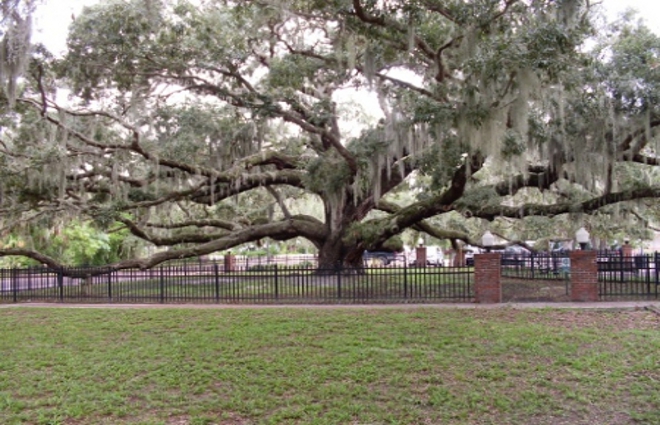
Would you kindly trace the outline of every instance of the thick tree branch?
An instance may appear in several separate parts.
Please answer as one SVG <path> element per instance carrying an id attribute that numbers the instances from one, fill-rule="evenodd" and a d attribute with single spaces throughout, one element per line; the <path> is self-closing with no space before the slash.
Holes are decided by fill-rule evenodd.
<path id="1" fill-rule="evenodd" d="M 238 230 L 241 226 L 235 223 L 223 220 L 213 219 L 201 219 L 197 220 L 192 220 L 169 224 L 157 223 L 146 223 L 145 227 L 161 229 L 179 229 L 187 227 L 195 227 L 199 228 L 206 227 L 212 227 L 219 228 L 231 231 Z"/>
<path id="2" fill-rule="evenodd" d="M 473 205 L 471 210 L 472 216 L 490 220 L 500 217 L 522 218 L 532 216 L 540 216 L 551 217 L 567 213 L 588 213 L 599 209 L 605 206 L 627 201 L 639 199 L 660 197 L 660 188 L 654 187 L 649 187 L 605 194 L 580 202 L 566 202 L 549 205 L 539 204 L 527 204 L 520 206 L 513 207 L 507 206 L 490 206 L 482 207 L 477 205 Z"/>
<path id="3" fill-rule="evenodd" d="M 284 185 L 301 188 L 304 188 L 304 172 L 297 170 L 279 170 L 281 171 L 268 172 L 248 175 L 242 178 L 238 178 L 231 182 L 220 181 L 211 187 L 206 187 L 189 198 L 195 202 L 210 205 L 240 193 L 243 193 L 258 187 L 262 187 L 278 185 Z"/>
<path id="4" fill-rule="evenodd" d="M 321 240 L 326 236 L 323 229 L 312 221 L 295 219 L 265 224 L 260 226 L 255 226 L 230 233 L 218 239 L 192 247 L 171 250 L 157 253 L 147 258 L 126 260 L 107 266 L 114 270 L 133 268 L 139 268 L 143 269 L 150 268 L 169 260 L 194 257 L 208 254 L 218 251 L 226 250 L 245 243 L 252 242 L 268 237 L 279 240 L 290 239 L 301 236 L 311 240 Z"/>
<path id="5" fill-rule="evenodd" d="M 559 179 L 559 174 L 556 169 L 549 167 L 540 167 L 542 168 L 527 169 L 531 173 L 527 175 L 518 175 L 494 185 L 493 187 L 496 193 L 500 196 L 514 195 L 521 189 L 527 187 L 533 187 L 542 190 L 548 189 L 554 183 Z"/>
<path id="6" fill-rule="evenodd" d="M 200 232 L 188 233 L 167 237 L 161 237 L 150 234 L 138 224 L 131 220 L 119 217 L 117 220 L 125 225 L 132 234 L 157 246 L 171 246 L 190 243 L 206 243 L 220 238 L 226 235 L 228 232 L 212 233 Z"/>
<path id="7" fill-rule="evenodd" d="M 633 156 L 632 161 L 633 162 L 648 165 L 656 166 L 660 165 L 660 158 L 659 158 L 655 156 L 651 156 L 643 155 L 638 153 Z"/>
<path id="8" fill-rule="evenodd" d="M 22 256 L 31 258 L 61 273 L 65 276 L 78 277 L 86 277 L 104 274 L 112 271 L 135 268 L 146 269 L 151 268 L 169 260 L 196 257 L 232 248 L 239 245 L 268 237 L 280 240 L 291 239 L 300 236 L 317 241 L 325 237 L 323 230 L 314 221 L 294 219 L 271 223 L 260 226 L 256 226 L 227 234 L 217 239 L 188 248 L 173 249 L 157 253 L 146 258 L 125 260 L 97 268 L 84 269 L 68 268 L 53 258 L 33 250 L 16 248 L 0 249 L 0 256 Z"/>
<path id="9" fill-rule="evenodd" d="M 448 239 L 461 240 L 469 244 L 474 244 L 475 241 L 471 241 L 469 235 L 465 233 L 453 230 L 441 229 L 423 220 L 413 226 L 416 230 L 421 231 L 439 239 Z M 376 207 L 378 210 L 392 214 L 398 213 L 403 208 L 395 204 L 380 199 Z"/>
<path id="10" fill-rule="evenodd" d="M 378 245 L 383 243 L 391 237 L 429 217 L 453 210 L 453 204 L 462 197 L 465 190 L 469 175 L 479 170 L 483 166 L 485 158 L 478 152 L 469 157 L 469 161 L 460 166 L 455 172 L 450 185 L 447 189 L 425 199 L 414 203 L 401 209 L 387 218 L 369 220 L 361 225 L 371 229 L 378 229 L 377 237 L 358 235 L 357 240 L 367 240 L 372 245 Z M 361 233 L 358 228 L 357 233 Z"/>

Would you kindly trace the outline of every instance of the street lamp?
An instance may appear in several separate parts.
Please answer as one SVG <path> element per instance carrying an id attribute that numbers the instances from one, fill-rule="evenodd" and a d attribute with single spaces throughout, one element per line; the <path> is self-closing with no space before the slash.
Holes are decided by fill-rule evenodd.
<path id="1" fill-rule="evenodd" d="M 486 252 L 490 252 L 491 248 L 494 244 L 494 237 L 490 231 L 487 231 L 483 234 L 482 239 L 482 245 L 486 248 Z"/>
<path id="2" fill-rule="evenodd" d="M 580 246 L 581 250 L 586 250 L 588 245 L 590 236 L 587 230 L 583 227 L 577 231 L 575 235 L 576 239 Z"/>

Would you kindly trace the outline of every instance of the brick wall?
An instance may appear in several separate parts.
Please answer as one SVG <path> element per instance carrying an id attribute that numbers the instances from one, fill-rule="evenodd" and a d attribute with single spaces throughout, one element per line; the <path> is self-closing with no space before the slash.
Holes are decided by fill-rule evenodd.
<path id="1" fill-rule="evenodd" d="M 478 254 L 474 256 L 475 264 L 475 301 L 478 303 L 501 303 L 502 299 L 501 274 L 501 254 L 497 253 L 486 253 L 484 254 Z"/>
<path id="2" fill-rule="evenodd" d="M 598 274 L 596 252 L 591 250 L 579 251 L 572 251 L 570 255 L 571 263 L 571 301 L 584 302 L 589 302 L 598 301 Z"/>

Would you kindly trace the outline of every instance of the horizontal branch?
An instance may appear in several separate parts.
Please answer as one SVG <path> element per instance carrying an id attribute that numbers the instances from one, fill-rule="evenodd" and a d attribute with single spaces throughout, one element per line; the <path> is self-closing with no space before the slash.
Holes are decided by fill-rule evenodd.
<path id="1" fill-rule="evenodd" d="M 240 226 L 235 223 L 223 220 L 213 219 L 202 219 L 198 220 L 192 220 L 175 223 L 166 224 L 158 223 L 146 223 L 145 227 L 170 230 L 175 229 L 179 229 L 187 227 L 214 227 L 229 230 L 237 230 Z"/>
<path id="2" fill-rule="evenodd" d="M 279 240 L 284 240 L 302 237 L 312 240 L 320 240 L 326 236 L 324 230 L 314 223 L 307 220 L 290 219 L 282 221 L 255 226 L 230 233 L 220 238 L 210 242 L 187 248 L 175 249 L 157 253 L 147 258 L 125 260 L 108 266 L 114 269 L 141 268 L 150 268 L 168 260 L 188 258 L 205 255 L 218 251 L 226 250 L 239 245 L 260 240 L 268 237 Z"/>
<path id="3" fill-rule="evenodd" d="M 423 220 L 413 226 L 417 230 L 428 234 L 438 239 L 448 239 L 461 240 L 469 244 L 475 244 L 470 239 L 468 234 L 453 230 L 441 229 Z M 378 202 L 376 207 L 378 210 L 392 214 L 395 214 L 401 210 L 401 207 L 393 203 L 382 200 Z"/>
<path id="4" fill-rule="evenodd" d="M 206 243 L 220 238 L 226 235 L 226 231 L 219 233 L 198 232 L 181 234 L 175 236 L 163 237 L 150 234 L 143 228 L 132 220 L 120 217 L 116 219 L 126 226 L 131 233 L 139 238 L 151 243 L 156 246 L 172 246 L 181 244 L 196 243 L 194 244 Z"/>
<path id="5" fill-rule="evenodd" d="M 580 202 L 566 202 L 547 205 L 548 204 L 532 204 L 530 203 L 519 206 L 489 206 L 483 207 L 475 205 L 470 210 L 473 216 L 489 220 L 493 220 L 498 217 L 522 218 L 532 216 L 540 216 L 551 217 L 567 213 L 587 213 L 595 211 L 605 206 L 633 200 L 649 198 L 656 198 L 660 197 L 660 187 L 649 187 L 605 194 Z"/>
<path id="6" fill-rule="evenodd" d="M 190 199 L 194 202 L 211 205 L 232 196 L 252 190 L 259 187 L 282 185 L 286 185 L 299 188 L 304 188 L 304 172 L 296 170 L 279 170 L 281 171 L 266 172 L 258 174 L 250 174 L 240 179 L 237 179 L 231 182 L 219 182 L 212 187 L 207 187 L 194 194 Z"/>
<path id="7" fill-rule="evenodd" d="M 660 158 L 659 158 L 655 156 L 648 156 L 640 154 L 635 154 L 632 159 L 632 162 L 648 165 L 656 166 L 660 165 Z"/>
<path id="8" fill-rule="evenodd" d="M 218 251 L 226 250 L 245 243 L 252 242 L 268 237 L 279 240 L 288 240 L 299 236 L 316 241 L 320 240 L 326 236 L 323 229 L 314 222 L 309 220 L 294 219 L 287 220 L 256 226 L 227 234 L 215 240 L 188 248 L 172 249 L 156 253 L 148 257 L 125 260 L 96 268 L 88 268 L 80 269 L 67 267 L 53 258 L 34 250 L 17 248 L 0 249 L 0 256 L 21 256 L 31 258 L 66 276 L 81 278 L 103 274 L 118 270 L 135 268 L 148 269 L 170 260 L 190 258 L 209 254 Z"/>

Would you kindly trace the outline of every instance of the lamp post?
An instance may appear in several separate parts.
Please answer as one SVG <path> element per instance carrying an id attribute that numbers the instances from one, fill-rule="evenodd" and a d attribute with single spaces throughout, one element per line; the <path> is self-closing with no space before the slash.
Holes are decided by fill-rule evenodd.
<path id="1" fill-rule="evenodd" d="M 581 250 L 586 250 L 588 245 L 590 236 L 587 230 L 583 227 L 582 227 L 576 232 L 575 236 Z"/>
<path id="2" fill-rule="evenodd" d="M 494 244 L 494 237 L 490 231 L 487 231 L 483 234 L 482 239 L 482 244 L 485 248 L 487 253 L 489 253 L 491 249 L 491 248 Z"/>

